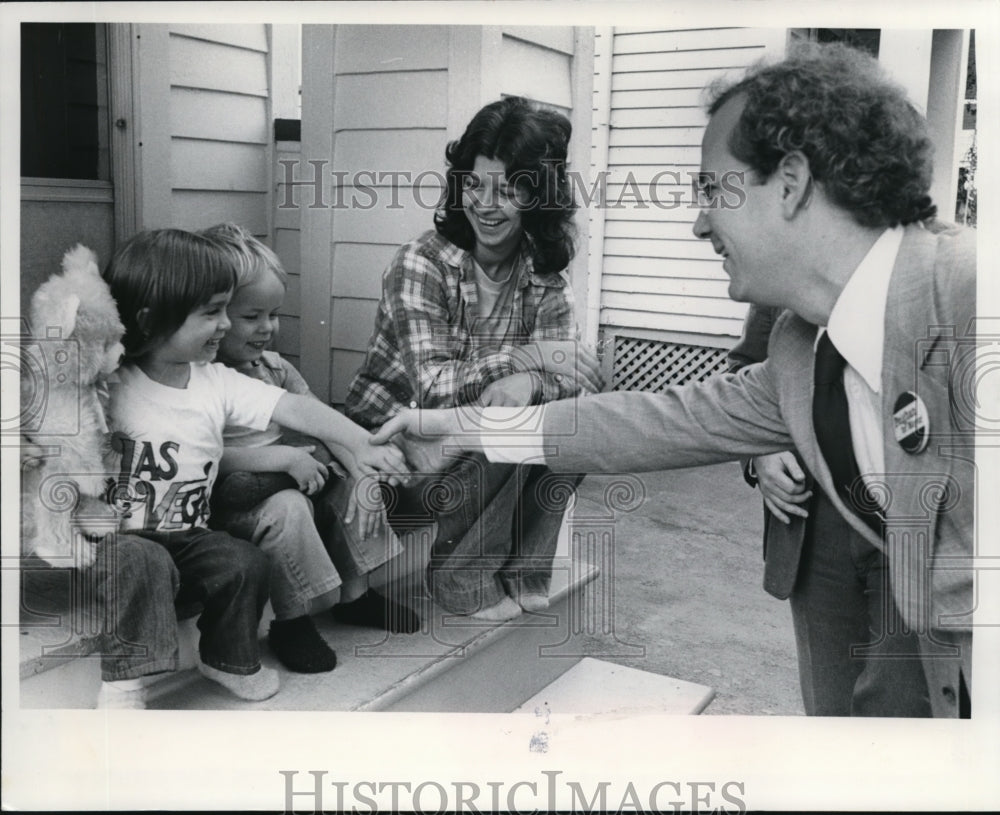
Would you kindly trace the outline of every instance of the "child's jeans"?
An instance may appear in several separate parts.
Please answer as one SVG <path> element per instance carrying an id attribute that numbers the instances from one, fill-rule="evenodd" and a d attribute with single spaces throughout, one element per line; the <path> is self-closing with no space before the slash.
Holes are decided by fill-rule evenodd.
<path id="1" fill-rule="evenodd" d="M 176 603 L 199 603 L 203 608 L 197 623 L 200 632 L 199 653 L 204 664 L 224 672 L 245 675 L 254 673 L 260 668 L 260 653 L 257 629 L 267 598 L 269 569 L 266 556 L 250 543 L 224 532 L 200 528 L 174 532 L 142 530 L 141 535 L 164 548 L 171 558 L 179 576 L 179 589 L 176 596 Z"/>
<path id="2" fill-rule="evenodd" d="M 361 539 L 357 515 L 349 525 L 344 520 L 353 482 L 333 476 L 320 494 L 313 499 L 316 510 L 316 525 L 336 567 L 343 578 L 348 579 L 367 574 L 391 560 L 402 552 L 403 548 L 396 534 L 387 524 L 383 524 L 375 534 L 366 539 Z M 363 484 L 355 488 L 364 493 L 369 485 Z M 364 494 L 358 496 L 359 504 L 365 504 Z"/>
<path id="3" fill-rule="evenodd" d="M 170 555 L 162 546 L 131 534 L 121 533 L 116 538 L 99 546 L 97 559 L 93 567 L 96 575 L 96 598 L 98 610 L 103 617 L 103 632 L 101 644 L 102 680 L 107 681 L 132 679 L 149 674 L 176 670 L 178 653 L 177 630 L 174 601 L 179 585 L 179 575 Z"/>
<path id="4" fill-rule="evenodd" d="M 320 607 L 344 579 L 366 574 L 398 554 L 403 549 L 394 533 L 385 529 L 364 541 L 357 533 L 357 519 L 348 525 L 343 522 L 348 496 L 346 482 L 334 476 L 324 490 L 312 501 L 299 491 L 290 489 L 276 493 L 249 510 L 221 513 L 213 517 L 213 524 L 251 542 L 267 555 L 271 567 L 270 596 L 276 619 L 285 620 L 305 615 Z"/>
<path id="5" fill-rule="evenodd" d="M 251 542 L 267 557 L 270 565 L 269 594 L 275 618 L 279 620 L 293 619 L 308 614 L 325 597 L 332 594 L 341 584 L 341 578 L 333 564 L 317 531 L 311 501 L 298 490 L 288 489 L 274 494 L 249 510 L 233 511 L 213 516 L 212 524 Z"/>

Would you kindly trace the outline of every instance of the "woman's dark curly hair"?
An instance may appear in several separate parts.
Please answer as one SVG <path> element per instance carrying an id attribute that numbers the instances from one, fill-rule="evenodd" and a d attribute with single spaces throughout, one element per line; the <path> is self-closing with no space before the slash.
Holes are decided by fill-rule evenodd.
<path id="1" fill-rule="evenodd" d="M 574 253 L 575 231 L 572 222 L 575 205 L 566 170 L 567 150 L 572 128 L 569 120 L 558 112 L 540 107 L 521 97 L 508 97 L 484 107 L 474 116 L 460 139 L 448 144 L 445 154 L 448 165 L 446 199 L 434 216 L 435 227 L 441 235 L 463 249 L 473 250 L 476 238 L 462 206 L 463 179 L 471 172 L 477 155 L 504 163 L 506 179 L 527 196 L 527 204 L 520 207 L 522 225 L 528 237 L 535 271 L 543 274 L 559 272 L 567 266 Z"/>
<path id="2" fill-rule="evenodd" d="M 798 149 L 807 157 L 813 177 L 833 203 L 850 212 L 859 225 L 884 228 L 933 218 L 937 210 L 928 193 L 932 179 L 933 145 L 928 135 L 926 122 L 906 97 L 904 90 L 889 79 L 875 58 L 841 44 L 821 45 L 807 43 L 795 48 L 790 57 L 775 65 L 757 68 L 736 84 L 716 91 L 708 112 L 713 115 L 726 101 L 738 95 L 745 97 L 745 107 L 729 138 L 729 150 L 735 157 L 749 164 L 764 182 L 774 172 L 783 156 Z"/>

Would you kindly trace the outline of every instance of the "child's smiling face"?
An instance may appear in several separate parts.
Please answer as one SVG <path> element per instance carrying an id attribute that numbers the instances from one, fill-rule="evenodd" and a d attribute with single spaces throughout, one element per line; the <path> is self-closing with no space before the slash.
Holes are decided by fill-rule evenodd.
<path id="1" fill-rule="evenodd" d="M 180 327 L 149 354 L 159 363 L 175 364 L 191 362 L 210 362 L 214 360 L 219 349 L 221 340 L 229 327 L 226 308 L 232 293 L 228 291 L 213 295 L 208 302 L 194 309 Z"/>
<path id="2" fill-rule="evenodd" d="M 222 341 L 219 350 L 219 359 L 227 365 L 236 366 L 257 361 L 263 352 L 270 344 L 279 326 L 278 311 L 284 300 L 285 288 L 275 274 L 265 270 L 253 283 L 240 287 L 229 304 L 227 311 L 231 326 Z"/>

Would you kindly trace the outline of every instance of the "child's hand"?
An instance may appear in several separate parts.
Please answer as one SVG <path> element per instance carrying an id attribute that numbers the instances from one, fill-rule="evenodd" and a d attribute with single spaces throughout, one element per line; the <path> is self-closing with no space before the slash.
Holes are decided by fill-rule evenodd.
<path id="1" fill-rule="evenodd" d="M 326 466 L 313 458 L 311 454 L 315 447 L 311 446 L 303 448 L 291 448 L 289 464 L 285 471 L 295 480 L 299 490 L 308 495 L 317 494 L 325 485 L 328 475 L 328 470 Z"/>
<path id="2" fill-rule="evenodd" d="M 405 483 L 408 479 L 408 469 L 406 459 L 403 453 L 395 443 L 390 443 L 380 447 L 371 445 L 366 441 L 353 451 L 357 468 L 367 474 L 378 474 L 391 484 Z"/>
<path id="3" fill-rule="evenodd" d="M 347 481 L 348 496 L 348 503 L 344 518 L 345 524 L 351 524 L 356 514 L 358 522 L 358 531 L 362 540 L 369 538 L 381 530 L 382 526 L 387 523 L 381 492 L 378 488 L 377 479 L 373 476 L 367 476 L 359 480 L 350 476 Z"/>
<path id="4" fill-rule="evenodd" d="M 350 444 L 331 442 L 327 442 L 327 446 L 337 457 L 350 476 L 360 481 L 369 476 L 376 476 L 392 486 L 404 485 L 410 481 L 410 474 L 404 455 L 395 444 L 389 443 L 382 446 L 374 446 L 370 443 L 368 434 L 362 434 L 358 440 Z"/>
<path id="5" fill-rule="evenodd" d="M 341 479 L 347 480 L 350 477 L 347 471 L 336 457 L 332 457 L 326 465 L 329 473 Z"/>
<path id="6" fill-rule="evenodd" d="M 415 472 L 425 475 L 443 472 L 454 465 L 456 453 L 476 451 L 475 436 L 467 429 L 480 423 L 481 408 L 472 406 L 452 409 L 405 409 L 386 422 L 378 431 L 369 437 L 370 444 L 378 446 L 390 443 L 400 444 Z M 468 426 L 464 427 L 459 415 L 459 410 L 468 414 Z"/>
<path id="7" fill-rule="evenodd" d="M 338 447 L 337 454 L 350 476 L 360 481 L 367 476 L 377 476 L 392 486 L 404 485 L 410 481 L 410 475 L 404 455 L 394 443 L 377 446 L 370 445 L 365 435 L 360 444 Z"/>
<path id="8" fill-rule="evenodd" d="M 478 403 L 484 406 L 525 406 L 533 404 L 537 394 L 541 393 L 541 380 L 538 374 L 532 371 L 515 374 L 493 381 L 483 389 Z"/>

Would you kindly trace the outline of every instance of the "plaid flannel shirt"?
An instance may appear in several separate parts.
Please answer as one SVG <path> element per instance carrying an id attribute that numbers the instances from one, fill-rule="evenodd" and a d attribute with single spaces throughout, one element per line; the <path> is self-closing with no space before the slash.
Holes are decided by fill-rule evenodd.
<path id="1" fill-rule="evenodd" d="M 536 341 L 578 339 L 568 273 L 544 276 L 535 274 L 527 245 L 522 244 L 511 279 L 517 282 L 512 312 L 520 317 L 508 345 L 497 346 L 474 329 L 479 313 L 472 254 L 456 246 L 433 230 L 400 247 L 383 276 L 381 299 L 364 363 L 351 383 L 345 402 L 345 414 L 364 427 L 376 428 L 405 407 L 439 408 L 474 403 L 488 384 L 516 373 L 511 347 Z M 568 379 L 542 373 L 540 403 L 574 395 L 580 389 Z"/>

